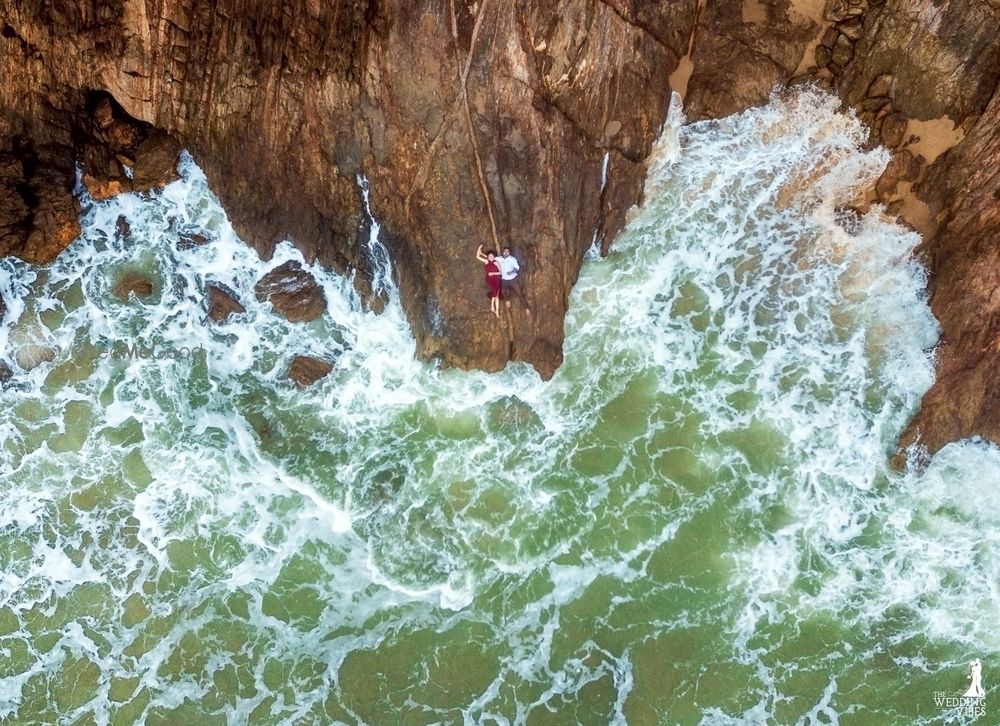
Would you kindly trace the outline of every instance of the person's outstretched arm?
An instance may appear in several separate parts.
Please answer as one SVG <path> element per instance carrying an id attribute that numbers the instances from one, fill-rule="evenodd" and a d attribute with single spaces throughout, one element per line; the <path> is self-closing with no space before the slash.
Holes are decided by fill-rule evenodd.
<path id="1" fill-rule="evenodd" d="M 481 243 L 478 247 L 476 254 L 476 259 L 480 262 L 485 264 L 489 260 L 483 253 L 483 246 Z"/>

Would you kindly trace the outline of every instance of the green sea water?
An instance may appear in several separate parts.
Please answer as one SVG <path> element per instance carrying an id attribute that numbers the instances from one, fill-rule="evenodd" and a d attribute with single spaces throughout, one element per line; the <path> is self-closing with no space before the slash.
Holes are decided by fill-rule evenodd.
<path id="1" fill-rule="evenodd" d="M 925 271 L 910 257 L 919 237 L 879 217 L 844 210 L 882 172 L 888 153 L 860 150 L 865 131 L 834 99 L 808 89 L 721 121 L 687 125 L 673 112 L 652 161 L 644 200 L 606 258 L 588 257 L 570 302 L 564 365 L 548 383 L 520 364 L 493 375 L 447 370 L 419 361 L 386 267 L 388 306 L 380 316 L 364 311 L 350 280 L 311 266 L 327 297 L 328 313 L 310 324 L 289 324 L 255 299 L 252 285 L 264 272 L 300 254 L 288 243 L 264 262 L 238 240 L 192 159 L 183 160 L 181 180 L 155 195 L 84 203 L 84 235 L 48 268 L 0 261 L 0 288 L 9 308 L 0 335 L 7 356 L 26 345 L 47 345 L 54 356 L 0 392 L 0 722 L 23 724 L 999 724 L 1000 645 L 1000 451 L 980 441 L 955 443 L 901 475 L 887 468 L 895 441 L 932 381 L 937 326 L 925 303 Z M 248 310 L 221 327 L 205 323 L 204 299 L 210 282 L 231 287 Z M 303 392 L 288 383 L 285 371 L 296 353 L 336 360 L 332 375 Z M 112 293 L 121 276 L 139 271 L 156 281 L 151 298 L 123 301 Z M 985 699 L 945 704 L 966 690 L 971 659 L 982 658 Z M 112 354 L 118 342 L 161 351 L 143 360 Z M 184 249 L 176 240 L 190 230 L 208 233 L 210 244 Z M 130 238 L 114 233 L 121 213 L 133 226 Z M 368 246 L 381 256 L 377 222 Z"/>

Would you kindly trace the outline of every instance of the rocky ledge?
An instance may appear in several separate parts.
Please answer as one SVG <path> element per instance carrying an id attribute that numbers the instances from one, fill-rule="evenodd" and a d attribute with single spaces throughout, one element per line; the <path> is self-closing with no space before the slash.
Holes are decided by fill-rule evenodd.
<path id="1" fill-rule="evenodd" d="M 997 105 L 1000 6 L 993 0 L 680 0 L 665 4 L 622 0 L 528 1 L 298 0 L 282 3 L 96 0 L 80 5 L 16 3 L 0 12 L 0 253 L 47 261 L 78 234 L 75 169 L 95 197 L 154 186 L 169 180 L 178 148 L 191 149 L 239 231 L 266 258 L 280 239 L 291 239 L 310 260 L 357 273 L 359 290 L 370 290 L 374 267 L 360 182 L 365 178 L 399 277 L 401 296 L 422 355 L 452 365 L 498 370 L 511 360 L 529 361 L 546 378 L 561 364 L 564 313 L 585 252 L 596 239 L 605 253 L 631 205 L 639 202 L 646 160 L 666 114 L 671 88 L 683 93 L 689 118 L 719 117 L 765 101 L 775 84 L 812 81 L 836 90 L 872 128 L 872 139 L 893 149 L 894 160 L 872 195 L 925 234 L 935 310 L 944 328 L 940 377 L 904 441 L 921 440 L 931 448 L 968 434 L 1000 435 L 988 382 L 1000 361 L 993 316 L 996 225 Z M 499 325 L 485 325 L 487 306 L 474 250 L 512 245 L 522 258 L 525 292 L 534 316 L 515 305 Z"/>

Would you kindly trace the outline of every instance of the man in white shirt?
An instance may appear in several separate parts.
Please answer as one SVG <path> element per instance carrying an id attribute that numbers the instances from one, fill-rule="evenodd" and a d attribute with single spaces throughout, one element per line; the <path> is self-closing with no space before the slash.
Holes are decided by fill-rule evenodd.
<path id="1" fill-rule="evenodd" d="M 526 311 L 530 315 L 531 311 L 525 299 L 522 291 L 519 277 L 520 267 L 517 259 L 512 255 L 509 247 L 505 246 L 502 250 L 501 256 L 496 259 L 501 271 L 501 296 L 509 309 L 512 295 L 517 296 L 524 306 Z"/>

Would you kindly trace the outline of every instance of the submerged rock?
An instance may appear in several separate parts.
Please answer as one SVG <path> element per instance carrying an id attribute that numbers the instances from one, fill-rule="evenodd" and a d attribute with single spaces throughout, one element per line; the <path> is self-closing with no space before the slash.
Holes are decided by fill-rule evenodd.
<path id="1" fill-rule="evenodd" d="M 119 240 L 130 236 L 131 232 L 131 226 L 127 219 L 124 215 L 118 215 L 116 222 L 116 236 Z"/>
<path id="2" fill-rule="evenodd" d="M 209 236 L 201 232 L 188 230 L 179 233 L 176 245 L 178 249 L 183 250 L 191 249 L 197 247 L 207 244 L 210 240 Z"/>
<path id="3" fill-rule="evenodd" d="M 30 371 L 43 363 L 53 361 L 55 357 L 55 351 L 52 347 L 38 344 L 28 344 L 20 346 L 15 354 L 15 361 L 20 368 L 25 371 Z"/>
<path id="4" fill-rule="evenodd" d="M 153 294 L 155 287 L 154 282 L 144 275 L 137 273 L 127 273 L 118 280 L 114 288 L 114 294 L 119 298 L 123 300 L 129 300 L 132 294 L 139 298 L 147 297 Z"/>
<path id="5" fill-rule="evenodd" d="M 289 367 L 288 376 L 301 389 L 309 386 L 329 374 L 333 368 L 333 364 L 325 360 L 308 356 L 296 356 Z"/>
<path id="6" fill-rule="evenodd" d="M 259 280 L 254 289 L 258 301 L 269 301 L 277 312 L 292 322 L 307 322 L 318 318 L 326 310 L 326 300 L 323 291 L 311 273 L 303 269 L 297 261 L 291 260 L 270 271 Z"/>
<path id="7" fill-rule="evenodd" d="M 237 299 L 234 291 L 222 284 L 209 284 L 208 289 L 208 305 L 207 314 L 209 319 L 216 323 L 222 323 L 235 314 L 245 313 L 246 309 Z"/>

